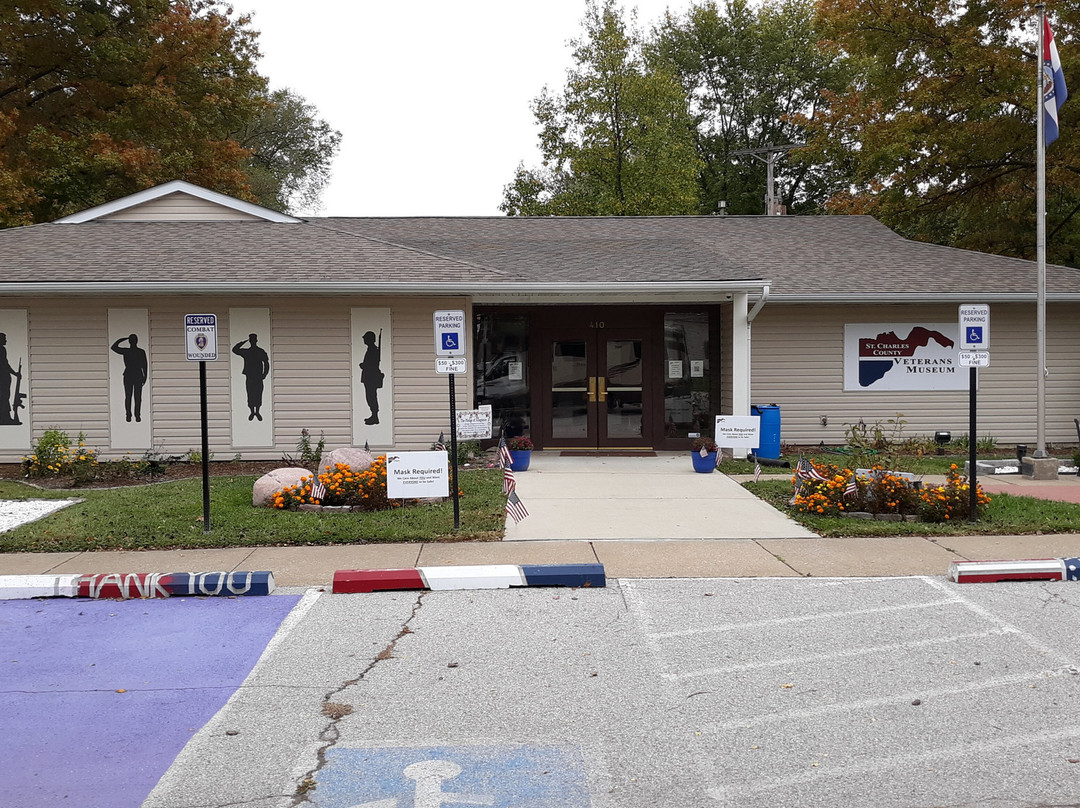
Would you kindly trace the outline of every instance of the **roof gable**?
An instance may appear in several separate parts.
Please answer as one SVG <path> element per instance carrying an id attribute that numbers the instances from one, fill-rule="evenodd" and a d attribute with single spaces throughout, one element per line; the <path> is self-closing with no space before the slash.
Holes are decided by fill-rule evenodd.
<path id="1" fill-rule="evenodd" d="M 68 224 L 83 223 L 96 220 L 149 221 L 267 221 L 279 223 L 297 223 L 302 220 L 186 182 L 178 180 L 158 186 L 58 219 L 55 223 Z"/>

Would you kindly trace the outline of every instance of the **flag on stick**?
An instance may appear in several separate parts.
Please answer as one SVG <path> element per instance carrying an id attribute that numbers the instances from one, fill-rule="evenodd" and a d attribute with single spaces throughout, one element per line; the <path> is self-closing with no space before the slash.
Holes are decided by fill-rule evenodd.
<path id="1" fill-rule="evenodd" d="M 444 432 L 440 432 L 439 438 L 433 447 L 433 451 L 446 451 L 445 439 Z"/>
<path id="2" fill-rule="evenodd" d="M 317 477 L 313 477 L 311 485 L 311 498 L 321 501 L 326 497 L 326 487 L 319 481 Z"/>
<path id="3" fill-rule="evenodd" d="M 821 481 L 827 480 L 827 477 L 819 471 L 809 459 L 800 456 L 796 469 L 796 477 L 803 479 L 807 479 Z"/>
<path id="4" fill-rule="evenodd" d="M 759 462 L 755 458 L 754 478 L 754 482 L 759 482 L 762 473 L 762 469 Z"/>
<path id="5" fill-rule="evenodd" d="M 857 496 L 858 492 L 858 488 L 854 473 L 846 485 L 842 496 L 847 499 Z"/>
<path id="6" fill-rule="evenodd" d="M 1059 132 L 1059 124 L 1058 111 L 1067 99 L 1068 94 L 1060 61 L 1049 20 L 1043 17 L 1043 94 L 1044 116 L 1044 141 L 1047 146 L 1057 139 Z"/>
<path id="7" fill-rule="evenodd" d="M 510 516 L 516 524 L 529 515 L 527 510 L 515 491 L 511 491 L 508 497 L 506 505 L 506 514 Z"/>
<path id="8" fill-rule="evenodd" d="M 509 469 L 512 463 L 512 457 L 509 450 L 504 436 L 502 434 L 498 445 L 497 456 L 499 466 L 505 469 Z"/>

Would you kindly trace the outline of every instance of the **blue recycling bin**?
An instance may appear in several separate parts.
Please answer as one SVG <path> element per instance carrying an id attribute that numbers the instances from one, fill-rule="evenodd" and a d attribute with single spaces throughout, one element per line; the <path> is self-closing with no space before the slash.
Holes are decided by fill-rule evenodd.
<path id="1" fill-rule="evenodd" d="M 771 459 L 780 459 L 780 434 L 781 422 L 780 407 L 774 403 L 767 405 L 751 405 L 751 415 L 760 417 L 760 445 L 753 450 L 754 455 L 760 458 Z"/>

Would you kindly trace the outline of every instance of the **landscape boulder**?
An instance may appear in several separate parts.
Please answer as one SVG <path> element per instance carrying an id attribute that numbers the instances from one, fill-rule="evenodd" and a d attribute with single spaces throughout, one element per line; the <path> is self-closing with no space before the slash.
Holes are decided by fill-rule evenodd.
<path id="1" fill-rule="evenodd" d="M 278 491 L 286 487 L 298 485 L 304 477 L 314 477 L 313 473 L 308 469 L 296 467 L 287 467 L 273 470 L 259 478 L 254 484 L 252 501 L 254 506 L 259 507 L 269 506 L 273 495 Z"/>
<path id="2" fill-rule="evenodd" d="M 333 450 L 323 456 L 320 466 L 320 473 L 334 470 L 337 464 L 346 464 L 354 471 L 365 471 L 373 465 L 374 457 L 371 452 L 363 449 L 348 447 L 341 447 Z"/>

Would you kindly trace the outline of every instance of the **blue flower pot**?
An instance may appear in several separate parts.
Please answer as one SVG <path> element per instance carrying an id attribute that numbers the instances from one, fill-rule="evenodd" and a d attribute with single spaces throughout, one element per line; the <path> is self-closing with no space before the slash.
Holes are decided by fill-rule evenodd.
<path id="1" fill-rule="evenodd" d="M 511 469 L 516 472 L 519 471 L 524 471 L 528 469 L 531 461 L 531 450 L 510 450 L 511 462 Z"/>
<path id="2" fill-rule="evenodd" d="M 717 451 L 707 453 L 705 457 L 701 456 L 700 451 L 691 451 L 691 456 L 693 464 L 694 470 L 700 473 L 711 473 L 716 467 Z"/>

